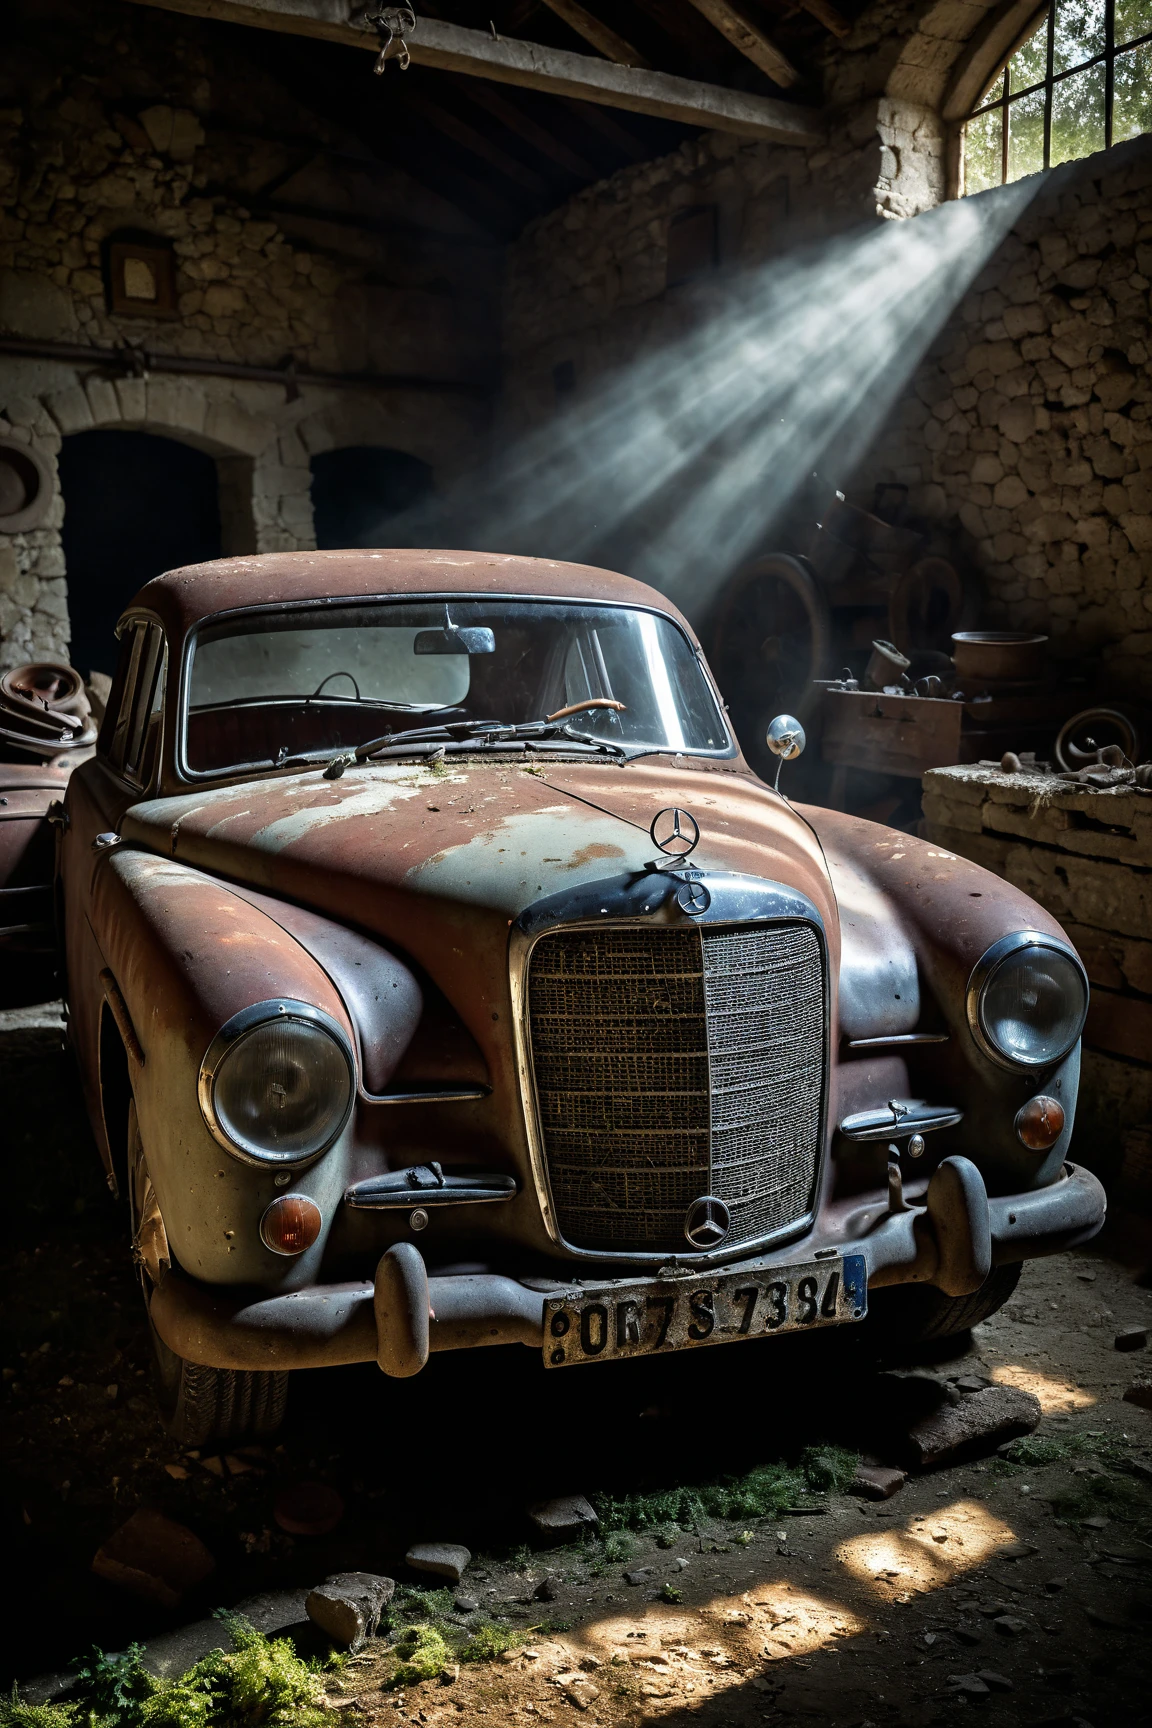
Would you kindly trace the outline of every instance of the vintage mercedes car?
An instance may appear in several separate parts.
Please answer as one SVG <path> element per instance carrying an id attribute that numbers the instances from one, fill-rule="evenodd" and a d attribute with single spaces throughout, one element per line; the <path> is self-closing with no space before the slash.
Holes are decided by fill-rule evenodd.
<path id="1" fill-rule="evenodd" d="M 1076 953 L 1053 918 L 1000 879 L 926 842 L 825 809 L 795 807 L 747 768 L 693 631 L 662 595 L 614 573 L 546 560 L 444 551 L 358 551 L 239 557 L 168 573 L 145 586 L 120 623 L 120 662 L 94 758 L 76 768 L 56 809 L 69 1030 L 109 1183 L 126 1201 L 171 1430 L 188 1443 L 274 1429 L 293 1368 L 373 1361 L 394 1377 L 418 1373 L 432 1352 L 520 1342 L 553 1369 L 861 1321 L 873 1296 L 907 1335 L 958 1330 L 995 1310 L 1012 1291 L 1020 1260 L 1087 1240 L 1102 1224 L 1105 1197 L 1093 1176 L 1068 1162 L 1088 982 Z M 786 720 L 774 730 L 782 758 L 801 744 Z"/>

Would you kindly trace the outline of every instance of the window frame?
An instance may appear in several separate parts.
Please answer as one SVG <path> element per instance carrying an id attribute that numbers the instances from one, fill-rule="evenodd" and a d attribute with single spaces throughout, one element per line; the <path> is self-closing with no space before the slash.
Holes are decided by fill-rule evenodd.
<path id="1" fill-rule="evenodd" d="M 418 592 L 308 597 L 289 602 L 227 608 L 201 617 L 185 636 L 180 660 L 173 759 L 176 780 L 193 785 L 262 778 L 278 773 L 300 773 L 300 768 L 278 769 L 266 762 L 234 765 L 224 769 L 199 770 L 192 767 L 187 759 L 187 736 L 190 705 L 192 664 L 200 631 L 207 625 L 265 615 L 285 617 L 298 612 L 344 609 L 431 602 L 451 604 L 466 601 L 595 606 L 608 610 L 649 614 L 670 623 L 685 642 L 712 696 L 727 745 L 711 750 L 685 747 L 651 752 L 711 760 L 734 760 L 741 753 L 725 701 L 701 647 L 680 621 L 661 608 L 629 600 L 592 599 L 508 591 L 487 592 L 464 590 L 448 592 Z"/>
<path id="2" fill-rule="evenodd" d="M 145 767 L 158 761 L 159 751 L 148 751 L 152 717 L 157 711 L 157 696 L 163 687 L 162 673 L 167 661 L 164 631 L 156 620 L 139 616 L 125 622 L 121 635 L 121 653 L 110 701 L 98 743 L 99 754 L 116 777 L 138 791 L 145 787 Z"/>
<path id="3" fill-rule="evenodd" d="M 1105 0 L 1105 46 L 1101 51 L 1059 72 L 1055 70 L 1055 31 L 1058 0 L 1045 0 L 1045 4 L 1036 8 L 997 72 L 986 88 L 985 97 L 999 80 L 1002 92 L 993 100 L 981 99 L 959 122 L 962 140 L 961 195 L 970 195 L 967 186 L 967 128 L 973 120 L 999 109 L 1001 114 L 1001 186 L 1009 184 L 1008 175 L 1012 108 L 1022 99 L 1040 92 L 1044 92 L 1043 172 L 1051 168 L 1053 94 L 1057 85 L 1102 63 L 1105 69 L 1104 150 L 1113 148 L 1115 63 L 1119 56 L 1152 42 L 1152 29 L 1118 46 L 1115 40 L 1115 0 Z M 1044 77 L 1018 90 L 1011 89 L 1010 68 L 1017 51 L 1043 28 L 1047 34 Z"/>

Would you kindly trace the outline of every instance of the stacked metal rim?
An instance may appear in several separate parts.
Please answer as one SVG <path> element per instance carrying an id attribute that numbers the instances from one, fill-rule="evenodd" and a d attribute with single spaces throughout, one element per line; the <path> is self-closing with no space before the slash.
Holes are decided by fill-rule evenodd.
<path id="1" fill-rule="evenodd" d="M 82 675 L 66 663 L 42 662 L 22 665 L 0 674 L 0 760 L 46 762 L 93 746 L 97 732 Z"/>

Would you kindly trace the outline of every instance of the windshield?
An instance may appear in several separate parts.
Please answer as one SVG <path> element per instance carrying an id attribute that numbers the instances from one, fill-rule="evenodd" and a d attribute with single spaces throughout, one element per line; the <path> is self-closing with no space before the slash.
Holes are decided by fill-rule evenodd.
<path id="1" fill-rule="evenodd" d="M 515 726 L 544 721 L 575 707 L 548 748 L 575 752 L 607 747 L 729 754 L 732 746 L 711 689 L 686 635 L 668 618 L 644 610 L 554 602 L 469 599 L 390 604 L 385 602 L 245 615 L 203 626 L 196 636 L 187 679 L 185 761 L 192 773 L 218 773 L 333 755 L 389 734 L 444 725 L 492 722 Z"/>

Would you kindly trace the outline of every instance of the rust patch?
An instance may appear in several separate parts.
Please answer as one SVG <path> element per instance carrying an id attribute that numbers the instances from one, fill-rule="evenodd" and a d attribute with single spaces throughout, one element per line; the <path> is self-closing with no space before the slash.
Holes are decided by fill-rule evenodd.
<path id="1" fill-rule="evenodd" d="M 577 869 L 594 859 L 624 858 L 626 854 L 622 848 L 613 844 L 601 842 L 593 842 L 575 851 L 563 867 L 567 869 Z"/>

